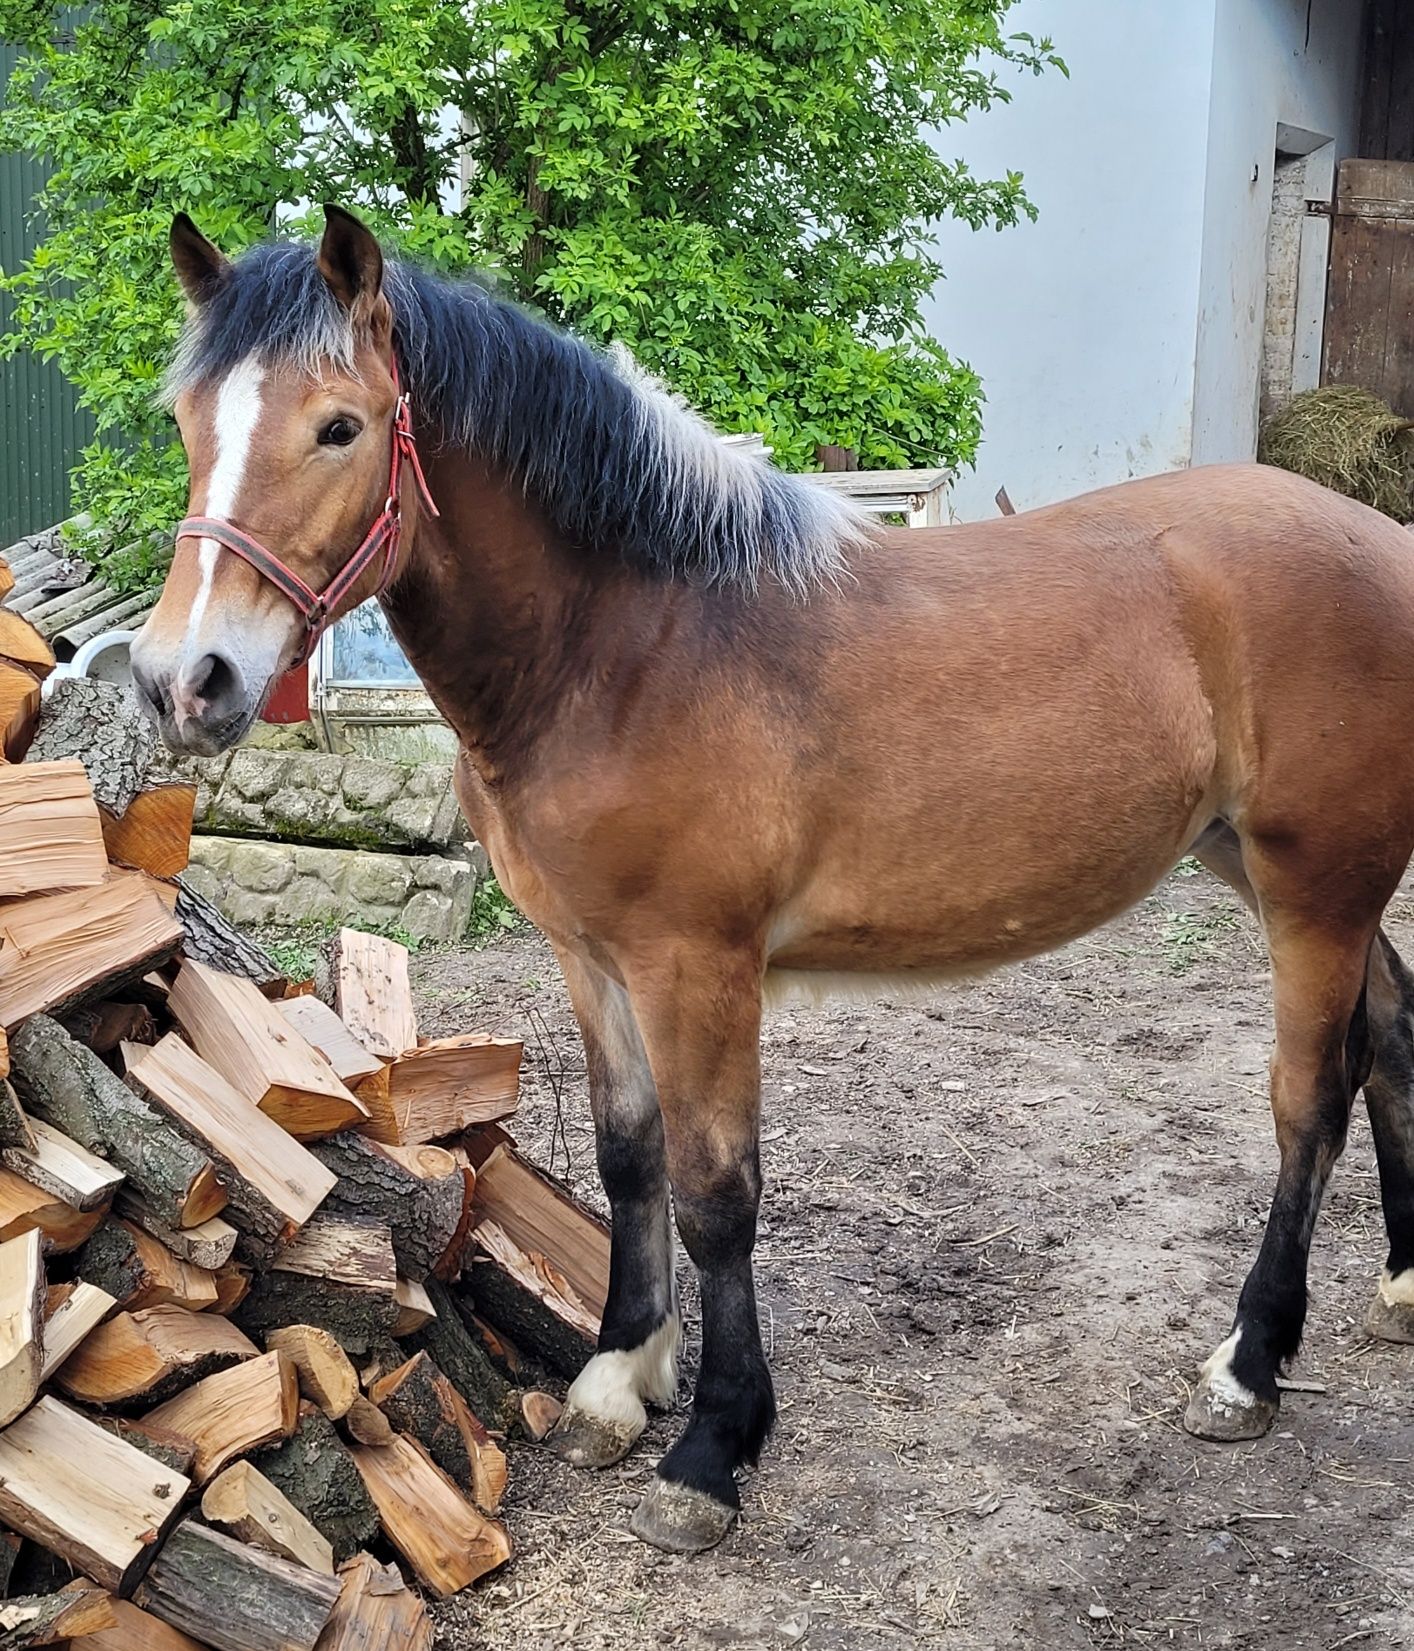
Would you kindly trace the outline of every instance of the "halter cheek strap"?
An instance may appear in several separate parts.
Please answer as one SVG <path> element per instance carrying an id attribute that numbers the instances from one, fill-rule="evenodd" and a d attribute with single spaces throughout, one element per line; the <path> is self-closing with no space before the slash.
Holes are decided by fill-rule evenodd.
<path id="1" fill-rule="evenodd" d="M 286 597 L 303 617 L 306 635 L 292 666 L 304 664 L 338 607 L 373 562 L 381 555 L 382 565 L 375 595 L 381 595 L 395 569 L 402 528 L 400 495 L 404 462 L 410 467 L 424 509 L 433 518 L 440 514 L 431 496 L 418 455 L 413 430 L 410 397 L 401 390 L 395 351 L 389 368 L 397 396 L 392 431 L 389 483 L 385 505 L 358 547 L 322 592 L 314 589 L 270 549 L 226 519 L 214 517 L 187 517 L 179 523 L 175 538 L 209 538 L 240 557 Z"/>

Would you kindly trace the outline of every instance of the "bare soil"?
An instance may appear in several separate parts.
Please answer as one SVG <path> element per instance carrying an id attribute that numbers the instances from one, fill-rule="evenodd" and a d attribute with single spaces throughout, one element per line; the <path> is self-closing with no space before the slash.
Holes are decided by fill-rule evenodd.
<path id="1" fill-rule="evenodd" d="M 1312 1650 L 1414 1644 L 1414 1350 L 1370 1342 L 1361 1325 L 1384 1252 L 1369 1126 L 1360 1112 L 1316 1237 L 1307 1343 L 1296 1375 L 1323 1390 L 1287 1392 L 1277 1430 L 1259 1443 L 1217 1447 L 1188 1438 L 1179 1422 L 1196 1366 L 1227 1332 L 1238 1289 L 1258 1245 L 1276 1169 L 1265 1090 L 1270 1013 L 1265 955 L 1240 906 L 1202 875 L 1177 876 L 1125 920 L 1061 953 L 938 998 L 772 1015 L 765 1034 L 764 1196 L 757 1285 L 782 1414 L 760 1469 L 743 1486 L 745 1518 L 716 1552 L 693 1560 L 664 1557 L 631 1539 L 625 1521 L 654 1462 L 680 1426 L 698 1351 L 689 1267 L 681 1266 L 690 1319 L 678 1412 L 657 1418 L 628 1462 L 601 1474 L 574 1473 L 542 1447 L 513 1445 L 507 1517 L 518 1551 L 508 1570 L 438 1611 L 442 1646 L 459 1651 L 676 1646 L 865 1651 L 1164 1645 Z M 563 987 L 545 944 L 525 934 L 484 949 L 423 954 L 414 967 L 427 1032 L 483 1025 L 527 1039 L 527 1072 L 518 1136 L 599 1201 L 581 1059 Z M 1389 926 L 1406 956 L 1414 952 L 1414 900 L 1400 898 Z"/>

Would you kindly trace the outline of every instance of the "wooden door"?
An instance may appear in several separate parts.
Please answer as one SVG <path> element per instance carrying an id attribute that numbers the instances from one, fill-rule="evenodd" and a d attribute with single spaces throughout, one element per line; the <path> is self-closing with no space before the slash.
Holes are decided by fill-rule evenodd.
<path id="1" fill-rule="evenodd" d="M 1340 163 L 1332 232 L 1321 382 L 1358 385 L 1377 392 L 1405 417 L 1414 418 L 1414 162 L 1352 159 Z"/>

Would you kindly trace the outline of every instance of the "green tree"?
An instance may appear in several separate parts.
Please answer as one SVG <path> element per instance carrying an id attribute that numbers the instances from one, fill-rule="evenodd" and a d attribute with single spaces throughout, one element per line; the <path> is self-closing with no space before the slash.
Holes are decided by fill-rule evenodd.
<path id="1" fill-rule="evenodd" d="M 14 313 L 8 345 L 54 357 L 96 415 L 100 434 L 75 473 L 76 502 L 104 526 L 100 553 L 168 526 L 182 510 L 182 465 L 170 422 L 153 400 L 181 310 L 164 262 L 167 223 L 179 207 L 232 253 L 281 225 L 299 229 L 304 203 L 352 203 L 408 253 L 445 270 L 488 269 L 515 294 L 596 341 L 617 339 L 723 429 L 759 429 L 786 466 L 808 467 L 819 442 L 856 447 L 867 466 L 968 461 L 979 436 L 979 381 L 922 331 L 919 300 L 938 277 L 928 225 L 947 216 L 1001 228 L 1032 212 L 1017 174 L 986 181 L 939 156 L 928 135 L 1008 95 L 996 78 L 1003 64 L 1059 65 L 1048 42 L 1003 29 L 1012 0 L 306 0 L 97 0 L 81 13 L 38 0 L 0 0 L 0 34 L 26 47 L 0 114 L 0 145 L 47 155 L 55 168 L 39 202 L 46 236 L 27 266 L 4 274 Z M 135 583 L 154 577 L 153 551 L 110 556 L 110 571 Z"/>

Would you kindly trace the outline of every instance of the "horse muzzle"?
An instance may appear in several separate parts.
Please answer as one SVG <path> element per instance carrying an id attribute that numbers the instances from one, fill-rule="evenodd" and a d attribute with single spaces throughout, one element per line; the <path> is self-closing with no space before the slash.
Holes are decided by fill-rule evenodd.
<path id="1" fill-rule="evenodd" d="M 209 756 L 223 752 L 240 739 L 260 709 L 261 695 L 253 691 L 235 661 L 221 652 L 208 652 L 172 668 L 143 659 L 140 638 L 131 659 L 134 688 L 139 704 L 158 727 L 168 748 L 182 755 Z"/>

